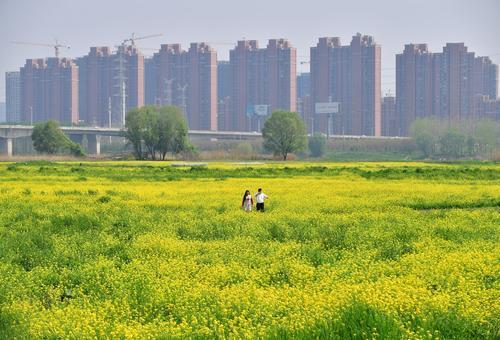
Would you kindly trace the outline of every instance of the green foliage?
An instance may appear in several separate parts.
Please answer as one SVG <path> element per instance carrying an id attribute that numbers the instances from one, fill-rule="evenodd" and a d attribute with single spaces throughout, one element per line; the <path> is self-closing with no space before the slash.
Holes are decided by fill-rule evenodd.
<path id="1" fill-rule="evenodd" d="M 440 137 L 441 153 L 448 156 L 455 158 L 459 158 L 464 155 L 466 138 L 463 134 L 458 131 L 454 129 L 449 129 Z"/>
<path id="2" fill-rule="evenodd" d="M 52 119 L 48 121 L 36 124 L 33 130 L 32 137 L 33 145 L 36 151 L 42 153 L 53 154 L 61 152 L 68 152 L 73 155 L 79 157 L 85 155 L 80 145 L 71 141 L 61 130 L 58 123 Z"/>
<path id="3" fill-rule="evenodd" d="M 498 147 L 498 143 L 500 139 L 500 123 L 487 120 L 465 120 L 458 122 L 452 122 L 435 118 L 423 118 L 414 121 L 411 128 L 411 135 L 420 151 L 426 158 L 433 157 L 441 157 L 455 159 L 466 157 L 489 156 L 494 149 Z"/>
<path id="4" fill-rule="evenodd" d="M 173 106 L 160 107 L 150 106 L 146 106 L 139 109 L 133 109 L 127 113 L 126 122 L 126 129 L 125 136 L 132 145 L 136 159 L 144 159 L 145 156 L 154 160 L 158 159 L 164 160 L 169 152 L 174 155 L 184 151 L 188 148 L 189 144 L 187 137 L 188 130 L 187 125 L 179 109 Z"/>
<path id="5" fill-rule="evenodd" d="M 431 156 L 435 151 L 435 146 L 437 142 L 437 136 L 435 130 L 436 126 L 434 121 L 429 119 L 418 119 L 411 125 L 411 135 L 415 141 L 417 146 L 425 157 Z"/>
<path id="6" fill-rule="evenodd" d="M 326 138 L 323 134 L 319 133 L 314 133 L 314 135 L 310 137 L 309 138 L 308 142 L 310 153 L 312 157 L 321 157 L 325 154 L 326 150 Z"/>
<path id="7" fill-rule="evenodd" d="M 305 125 L 298 113 L 278 110 L 273 112 L 271 116 L 266 120 L 262 132 L 264 140 L 264 147 L 265 149 L 283 157 L 283 160 L 286 160 L 289 153 L 301 151 L 305 149 L 307 142 L 307 137 Z"/>

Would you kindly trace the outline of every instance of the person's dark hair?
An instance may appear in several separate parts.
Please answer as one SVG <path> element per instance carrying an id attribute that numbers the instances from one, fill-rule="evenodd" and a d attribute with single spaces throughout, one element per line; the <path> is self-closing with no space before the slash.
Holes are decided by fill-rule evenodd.
<path id="1" fill-rule="evenodd" d="M 262 190 L 262 188 L 258 188 L 258 191 L 261 192 Z"/>
<path id="2" fill-rule="evenodd" d="M 242 206 L 244 204 L 246 196 L 251 193 L 250 192 L 249 190 L 246 190 L 243 196 L 242 202 Z"/>

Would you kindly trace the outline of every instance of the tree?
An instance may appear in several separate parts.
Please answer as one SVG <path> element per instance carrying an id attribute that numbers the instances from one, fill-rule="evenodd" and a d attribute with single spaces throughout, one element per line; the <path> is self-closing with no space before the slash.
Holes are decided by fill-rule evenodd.
<path id="1" fill-rule="evenodd" d="M 189 144 L 187 137 L 188 131 L 186 122 L 178 108 L 173 106 L 160 107 L 150 106 L 146 106 L 139 109 L 130 110 L 126 118 L 126 127 L 125 136 L 133 146 L 136 159 L 143 159 L 145 155 L 154 160 L 158 157 L 163 161 L 166 157 L 167 153 L 178 154 L 187 148 Z"/>
<path id="2" fill-rule="evenodd" d="M 57 122 L 53 120 L 48 121 L 36 124 L 33 130 L 32 137 L 33 145 L 36 151 L 41 153 L 54 154 L 60 152 L 68 152 L 75 156 L 84 156 L 84 153 L 80 145 L 71 141 L 61 130 Z"/>
<path id="3" fill-rule="evenodd" d="M 308 142 L 309 146 L 310 153 L 312 157 L 321 157 L 325 154 L 326 150 L 326 138 L 323 134 L 319 133 L 314 133 L 314 135 L 310 137 Z"/>
<path id="4" fill-rule="evenodd" d="M 461 133 L 458 130 L 450 128 L 440 138 L 439 143 L 440 141 L 441 150 L 440 150 L 442 154 L 448 157 L 458 158 L 463 156 L 463 151 L 466 145 L 466 137 Z"/>
<path id="5" fill-rule="evenodd" d="M 433 155 L 438 135 L 435 130 L 436 128 L 439 129 L 439 125 L 436 120 L 429 118 L 423 119 L 418 119 L 413 122 L 411 126 L 411 135 L 415 142 L 415 143 L 425 157 L 429 157 Z"/>
<path id="6" fill-rule="evenodd" d="M 500 124 L 497 122 L 489 120 L 481 120 L 477 122 L 477 125 L 475 130 L 475 134 L 477 141 L 481 148 L 483 153 L 486 154 L 491 153 L 493 149 L 494 149 L 498 146 L 498 142 L 496 142 L 500 140 Z"/>
<path id="7" fill-rule="evenodd" d="M 267 150 L 272 152 L 276 155 L 281 155 L 285 161 L 289 153 L 304 150 L 307 144 L 307 140 L 305 124 L 296 112 L 291 112 L 279 110 L 273 112 L 271 116 L 266 121 L 262 133 L 264 140 L 264 148 Z"/>
<path id="8" fill-rule="evenodd" d="M 164 160 L 168 152 L 173 154 L 177 154 L 185 150 L 190 145 L 187 137 L 188 133 L 188 130 L 186 122 L 179 108 L 174 106 L 167 106 L 160 109 L 158 124 L 159 141 L 158 148 L 162 160 Z"/>

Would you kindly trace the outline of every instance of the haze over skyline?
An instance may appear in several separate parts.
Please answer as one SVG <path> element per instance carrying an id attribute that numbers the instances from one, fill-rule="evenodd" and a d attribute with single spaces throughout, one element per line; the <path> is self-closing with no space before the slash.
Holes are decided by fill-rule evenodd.
<path id="1" fill-rule="evenodd" d="M 468 49 L 480 56 L 490 56 L 494 63 L 500 64 L 500 0 L 469 1 L 465 0 L 420 1 L 410 0 L 352 1 L 348 3 L 337 1 L 313 0 L 299 5 L 284 1 L 267 1 L 257 0 L 250 2 L 224 0 L 179 2 L 126 0 L 122 1 L 101 1 L 89 0 L 84 2 L 56 0 L 37 1 L 31 0 L 3 0 L 0 4 L 0 72 L 0 101 L 5 101 L 5 72 L 17 70 L 24 64 L 25 59 L 53 56 L 54 50 L 48 47 L 12 44 L 11 40 L 41 43 L 53 43 L 54 39 L 71 46 L 70 50 L 61 49 L 61 56 L 75 58 L 87 54 L 90 46 L 115 46 L 135 32 L 138 36 L 159 33 L 163 36 L 136 42 L 145 55 L 151 55 L 164 43 L 181 43 L 186 50 L 190 42 L 207 42 L 218 51 L 218 60 L 227 60 L 231 49 L 237 41 L 245 38 L 259 41 L 260 46 L 265 46 L 269 38 L 287 38 L 297 50 L 297 60 L 298 72 L 308 71 L 308 65 L 299 63 L 309 60 L 309 48 L 315 45 L 319 37 L 330 36 L 340 37 L 343 44 L 348 44 L 356 32 L 374 36 L 376 42 L 382 46 L 382 94 L 395 92 L 395 54 L 402 52 L 405 43 L 428 43 L 430 52 L 440 52 L 446 42 L 464 42 Z"/>

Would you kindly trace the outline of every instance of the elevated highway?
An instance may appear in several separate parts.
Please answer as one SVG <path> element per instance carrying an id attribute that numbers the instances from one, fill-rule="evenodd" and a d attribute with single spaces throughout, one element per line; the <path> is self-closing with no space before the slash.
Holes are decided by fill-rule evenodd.
<path id="1" fill-rule="evenodd" d="M 124 130 L 120 128 L 90 127 L 61 127 L 61 130 L 73 140 L 81 144 L 85 136 L 87 140 L 87 148 L 90 155 L 100 155 L 100 143 L 101 137 L 112 136 L 123 136 Z M 0 155 L 12 156 L 13 150 L 13 140 L 17 138 L 30 137 L 33 130 L 33 126 L 19 125 L 0 125 Z M 257 132 L 216 131 L 198 130 L 189 130 L 188 135 L 190 139 L 227 140 L 256 140 L 262 138 L 261 133 Z M 381 139 L 385 140 L 396 139 L 409 139 L 406 137 L 386 137 L 364 136 L 340 135 L 331 135 L 329 139 L 363 139 L 374 140 Z"/>

